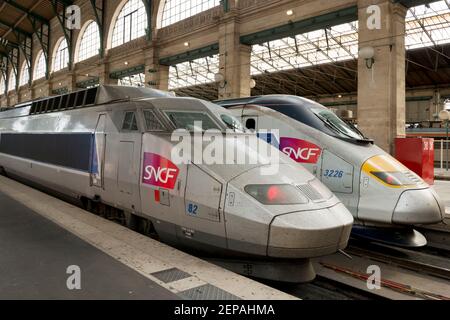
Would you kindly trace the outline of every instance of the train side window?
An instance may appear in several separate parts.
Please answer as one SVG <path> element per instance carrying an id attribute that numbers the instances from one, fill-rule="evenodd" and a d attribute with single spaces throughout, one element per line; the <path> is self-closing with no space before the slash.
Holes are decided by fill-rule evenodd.
<path id="1" fill-rule="evenodd" d="M 122 130 L 133 131 L 138 131 L 138 128 L 136 116 L 135 112 L 126 112 L 124 118 L 123 124 L 122 126 Z"/>
<path id="2" fill-rule="evenodd" d="M 160 121 L 152 110 L 144 110 L 144 116 L 147 130 L 152 131 L 165 131 L 165 127 L 164 126 Z"/>
<path id="3" fill-rule="evenodd" d="M 245 124 L 247 129 L 252 130 L 256 130 L 256 120 L 252 118 L 248 118 L 250 119 L 247 119 Z"/>

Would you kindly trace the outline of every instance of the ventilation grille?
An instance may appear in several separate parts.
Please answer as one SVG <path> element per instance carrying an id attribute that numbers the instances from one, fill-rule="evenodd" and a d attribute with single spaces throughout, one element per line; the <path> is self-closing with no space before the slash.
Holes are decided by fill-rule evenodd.
<path id="1" fill-rule="evenodd" d="M 78 108 L 90 106 L 95 105 L 98 91 L 98 87 L 66 94 L 41 100 L 33 102 L 30 111 L 30 115 L 49 113 Z"/>
<path id="2" fill-rule="evenodd" d="M 180 295 L 183 298 L 187 300 L 241 300 L 240 298 L 232 294 L 210 284 L 207 284 L 202 286 L 194 288 L 181 292 Z"/>
<path id="3" fill-rule="evenodd" d="M 304 195 L 313 201 L 317 201 L 324 200 L 321 194 L 314 188 L 309 184 L 305 184 L 303 185 L 297 185 L 297 187 L 301 190 Z"/>
<path id="4" fill-rule="evenodd" d="M 406 176 L 415 183 L 418 184 L 420 184 L 424 182 L 415 175 L 415 174 L 410 171 L 406 171 L 404 172 L 405 176 Z"/>
<path id="5" fill-rule="evenodd" d="M 151 274 L 154 276 L 165 283 L 169 283 L 184 279 L 191 277 L 191 275 L 177 268 L 172 268 L 170 269 L 158 272 Z"/>

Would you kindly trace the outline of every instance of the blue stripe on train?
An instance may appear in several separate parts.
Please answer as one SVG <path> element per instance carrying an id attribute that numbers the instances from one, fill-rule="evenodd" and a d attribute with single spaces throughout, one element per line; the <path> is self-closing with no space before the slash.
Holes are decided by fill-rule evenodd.
<path id="1" fill-rule="evenodd" d="M 276 136 L 272 133 L 259 133 L 257 134 L 258 138 L 259 138 L 265 141 L 278 149 L 279 149 L 279 145 L 280 145 L 278 140 Z"/>

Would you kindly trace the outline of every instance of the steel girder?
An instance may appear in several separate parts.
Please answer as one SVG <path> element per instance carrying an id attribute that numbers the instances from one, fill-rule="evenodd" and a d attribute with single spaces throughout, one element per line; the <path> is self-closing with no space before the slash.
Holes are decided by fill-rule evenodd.
<path id="1" fill-rule="evenodd" d="M 60 0 L 49 0 L 51 4 L 56 17 L 63 32 L 64 37 L 67 43 L 69 58 L 68 68 L 71 70 L 73 65 L 73 31 L 67 27 L 67 18 L 66 13 L 68 6 L 72 5 L 72 1 Z M 61 13 L 58 9 L 58 3 L 64 7 Z M 47 62 L 47 71 L 48 69 L 49 62 Z"/>
<path id="2" fill-rule="evenodd" d="M 100 37 L 100 47 L 99 51 L 100 57 L 104 58 L 104 44 L 105 46 L 104 39 L 104 14 L 105 0 L 90 0 L 91 6 L 94 12 L 96 22 L 98 26 Z"/>
<path id="3" fill-rule="evenodd" d="M 147 16 L 147 23 L 146 34 L 147 40 L 151 41 L 152 39 L 152 0 L 142 0 L 144 4 L 146 10 Z"/>

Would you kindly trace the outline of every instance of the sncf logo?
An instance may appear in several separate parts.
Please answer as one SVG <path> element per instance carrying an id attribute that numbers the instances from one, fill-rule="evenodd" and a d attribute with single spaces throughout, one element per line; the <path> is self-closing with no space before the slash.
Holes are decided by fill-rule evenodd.
<path id="1" fill-rule="evenodd" d="M 282 137 L 280 140 L 280 150 L 287 155 L 297 162 L 302 163 L 317 163 L 321 154 L 322 150 L 320 147 L 314 144 L 307 141 L 293 138 Z"/>
<path id="2" fill-rule="evenodd" d="M 159 155 L 151 153 L 144 153 L 143 170 L 143 176 L 142 181 L 143 183 L 151 185 L 168 189 L 174 189 L 175 185 L 179 172 L 178 167 L 169 160 Z"/>

